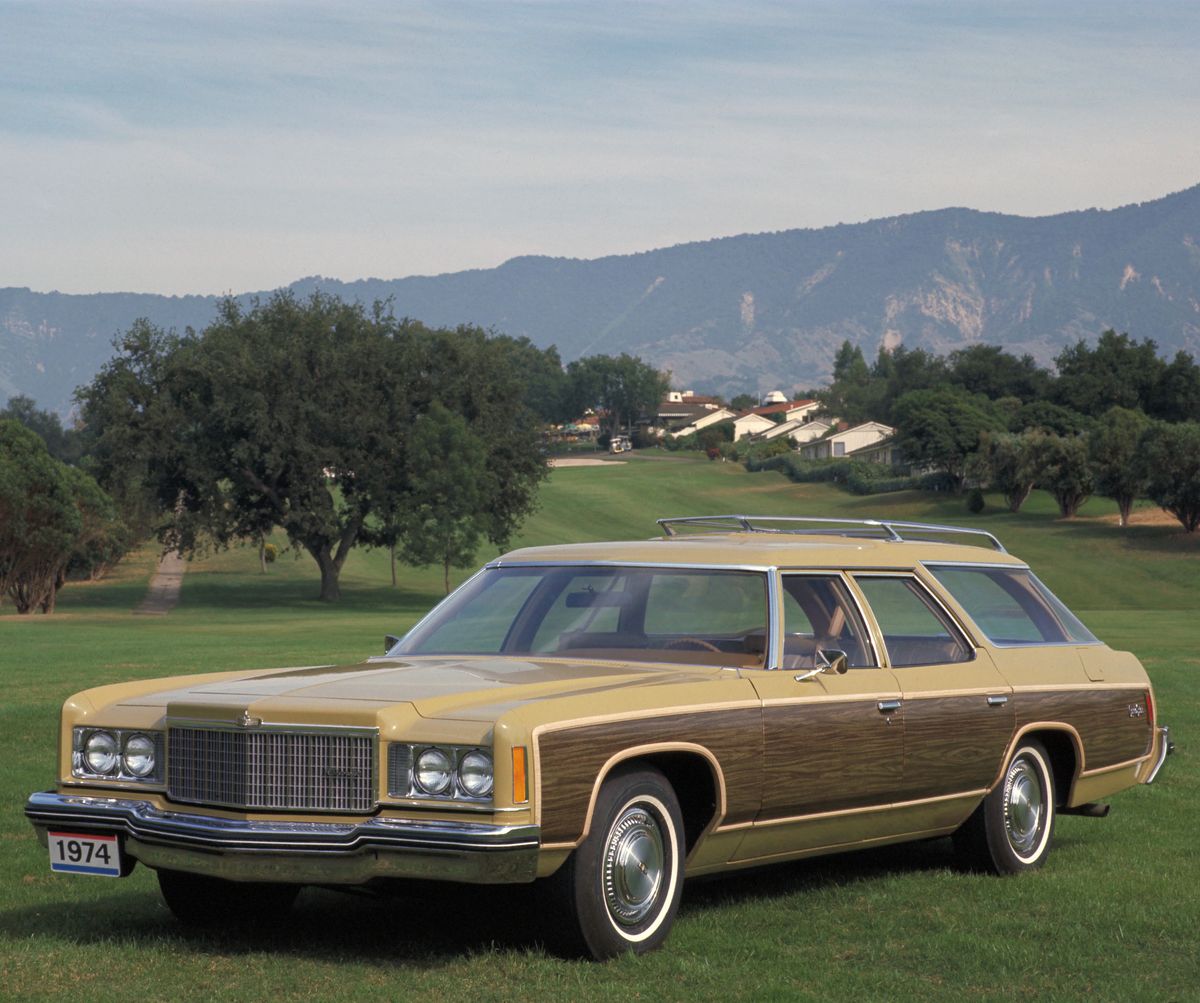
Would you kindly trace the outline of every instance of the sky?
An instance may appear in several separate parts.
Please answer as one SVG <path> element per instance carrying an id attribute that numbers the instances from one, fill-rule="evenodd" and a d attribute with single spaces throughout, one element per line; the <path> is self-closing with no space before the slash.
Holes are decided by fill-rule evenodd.
<path id="1" fill-rule="evenodd" d="M 0 285 L 75 292 L 223 293 L 273 289 L 305 276 L 389 278 L 491 267 L 523 254 L 592 258 L 741 233 L 824 226 L 954 205 L 1030 216 L 1146 201 L 1200 182 L 1200 2 L 948 2 L 551 2 L 379 3 L 242 0 L 235 2 L 0 1 Z"/>

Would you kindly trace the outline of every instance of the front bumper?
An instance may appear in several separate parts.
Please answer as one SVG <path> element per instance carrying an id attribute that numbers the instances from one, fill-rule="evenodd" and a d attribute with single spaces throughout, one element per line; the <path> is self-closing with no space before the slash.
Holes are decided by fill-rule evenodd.
<path id="1" fill-rule="evenodd" d="M 166 868 L 240 881 L 269 881 L 308 884 L 363 884 L 375 878 L 414 878 L 488 884 L 529 882 L 536 878 L 540 829 L 534 825 L 505 826 L 472 822 L 418 820 L 375 817 L 354 823 L 239 820 L 164 810 L 138 798 L 81 796 L 48 791 L 31 794 L 24 811 L 45 846 L 48 831 L 57 829 L 120 835 L 124 853 L 153 868 Z"/>

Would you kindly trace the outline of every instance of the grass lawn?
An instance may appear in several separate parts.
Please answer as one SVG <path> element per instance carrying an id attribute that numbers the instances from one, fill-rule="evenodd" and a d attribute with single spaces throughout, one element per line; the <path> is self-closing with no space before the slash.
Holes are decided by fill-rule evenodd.
<path id="1" fill-rule="evenodd" d="M 954 867 L 947 840 L 798 863 L 687 885 L 676 930 L 660 952 L 601 965 L 560 960 L 525 942 L 521 917 L 530 900 L 518 891 L 442 888 L 386 902 L 309 889 L 300 898 L 294 922 L 265 936 L 186 933 L 160 904 L 153 875 L 143 867 L 123 881 L 54 875 L 22 814 L 24 798 L 51 782 L 58 706 L 72 691 L 106 682 L 190 671 L 357 660 L 381 650 L 385 632 L 400 633 L 440 597 L 440 569 L 401 569 L 400 588 L 391 588 L 386 552 L 355 552 L 343 572 L 344 601 L 331 608 L 315 600 L 319 582 L 312 559 L 285 554 L 262 576 L 253 550 L 231 550 L 194 563 L 185 577 L 181 604 L 166 617 L 134 617 L 154 563 L 150 550 L 135 554 L 105 583 L 68 586 L 53 617 L 0 616 L 0 806 L 0 997 L 108 1000 L 209 999 L 681 999 L 1013 999 L 1200 1000 L 1200 855 L 1196 851 L 1200 772 L 1189 746 L 1200 729 L 1199 666 L 1200 544 L 1169 524 L 1116 528 L 1112 503 L 1093 499 L 1074 522 L 1058 521 L 1051 500 L 1039 494 L 1015 517 L 991 496 L 984 514 L 968 517 L 962 500 L 907 493 L 856 499 L 824 485 L 794 485 L 773 473 L 748 474 L 739 466 L 662 454 L 613 465 L 555 470 L 518 544 L 652 536 L 659 516 L 738 512 L 948 521 L 988 528 L 1020 556 L 1108 643 L 1136 652 L 1155 681 L 1162 719 L 1173 726 L 1180 747 L 1157 784 L 1117 795 L 1109 819 L 1060 818 L 1055 849 L 1045 869 L 1014 880 L 966 873 Z"/>

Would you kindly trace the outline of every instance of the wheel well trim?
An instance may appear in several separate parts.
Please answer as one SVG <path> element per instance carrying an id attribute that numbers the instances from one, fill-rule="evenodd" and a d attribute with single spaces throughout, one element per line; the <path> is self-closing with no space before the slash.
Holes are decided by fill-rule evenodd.
<path id="1" fill-rule="evenodd" d="M 1002 781 L 1007 767 L 1020 743 L 1032 733 L 1057 732 L 1065 735 L 1070 739 L 1075 755 L 1074 767 L 1068 791 L 1056 792 L 1063 803 L 1069 803 L 1070 794 L 1084 770 L 1085 758 L 1083 741 L 1077 729 L 1068 723 L 1056 721 L 1038 721 L 1025 724 L 1016 731 L 1007 746 L 995 778 L 987 787 L 990 794 Z M 1053 774 L 1053 757 L 1047 752 Z"/>
<path id="2" fill-rule="evenodd" d="M 544 843 L 542 849 L 549 850 L 575 849 L 589 836 L 593 822 L 595 809 L 601 787 L 616 768 L 627 763 L 653 754 L 682 752 L 700 757 L 708 763 L 716 791 L 716 808 L 711 819 L 697 838 L 697 845 L 726 815 L 726 786 L 723 771 L 715 755 L 703 745 L 687 742 L 658 742 L 641 744 L 622 749 L 610 756 L 599 769 L 591 791 L 581 833 L 575 840 L 557 843 Z"/>

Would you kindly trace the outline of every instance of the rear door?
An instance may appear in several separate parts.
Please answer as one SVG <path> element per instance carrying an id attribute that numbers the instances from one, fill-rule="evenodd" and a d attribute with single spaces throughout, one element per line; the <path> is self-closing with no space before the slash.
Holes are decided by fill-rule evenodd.
<path id="1" fill-rule="evenodd" d="M 1012 689 L 985 650 L 975 645 L 965 630 L 915 573 L 858 573 L 853 577 L 874 617 L 888 663 L 900 686 L 904 732 L 903 775 L 895 793 L 897 802 L 915 802 L 939 799 L 975 798 L 994 783 L 1014 729 Z"/>

